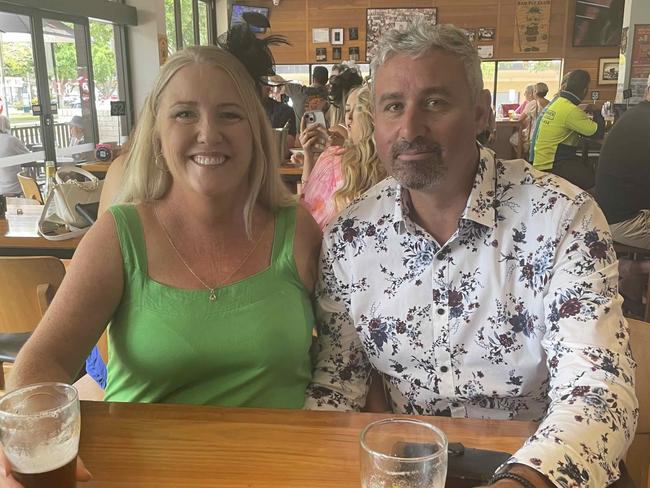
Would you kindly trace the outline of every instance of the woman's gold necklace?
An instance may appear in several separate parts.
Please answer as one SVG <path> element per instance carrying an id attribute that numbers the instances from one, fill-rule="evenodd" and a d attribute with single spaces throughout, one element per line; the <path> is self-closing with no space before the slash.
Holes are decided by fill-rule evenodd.
<path id="1" fill-rule="evenodd" d="M 170 245 L 181 262 L 187 269 L 209 292 L 209 299 L 212 303 L 217 300 L 216 289 L 229 281 L 243 266 L 257 248 L 266 232 L 267 229 L 270 222 L 266 225 L 251 249 L 245 256 L 233 272 L 230 273 L 225 279 L 218 283 L 215 287 L 211 287 L 195 273 L 183 257 L 178 249 L 175 245 L 170 235 L 159 216 L 155 205 L 153 208 L 154 215 L 158 223 L 162 229 Z"/>

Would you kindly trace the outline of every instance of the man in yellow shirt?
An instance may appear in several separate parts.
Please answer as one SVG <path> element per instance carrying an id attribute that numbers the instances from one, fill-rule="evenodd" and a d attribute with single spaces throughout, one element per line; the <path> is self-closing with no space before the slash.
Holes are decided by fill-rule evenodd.
<path id="1" fill-rule="evenodd" d="M 590 189 L 595 185 L 595 179 L 594 170 L 588 163 L 577 156 L 576 151 L 580 135 L 597 139 L 602 139 L 604 132 L 604 121 L 597 107 L 589 104 L 584 111 L 578 106 L 589 90 L 590 76 L 585 70 L 576 70 L 567 74 L 562 81 L 561 90 L 558 95 L 543 111 L 539 122 L 531 139 L 531 159 L 535 168 L 544 171 L 549 171 L 564 178 L 585 190 Z M 592 115 L 591 119 L 588 114 Z"/>

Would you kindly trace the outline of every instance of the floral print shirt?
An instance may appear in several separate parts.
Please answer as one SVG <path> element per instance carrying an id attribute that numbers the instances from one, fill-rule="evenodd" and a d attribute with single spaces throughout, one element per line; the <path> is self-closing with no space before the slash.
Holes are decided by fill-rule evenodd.
<path id="1" fill-rule="evenodd" d="M 408 217 L 407 193 L 391 177 L 378 184 L 341 213 L 325 230 L 317 299 L 319 350 L 313 382 L 307 393 L 306 408 L 356 410 L 364 405 L 371 367 L 383 374 L 394 412 L 492 419 L 539 420 L 539 429 L 509 461 L 526 464 L 542 472 L 559 487 L 602 487 L 619 477 L 618 464 L 634 434 L 639 407 L 634 392 L 634 364 L 628 345 L 628 333 L 617 288 L 617 264 L 606 220 L 589 194 L 553 175 L 537 171 L 523 160 L 497 161 L 491 151 L 481 148 L 476 179 L 457 230 L 447 243 L 440 243 Z"/>

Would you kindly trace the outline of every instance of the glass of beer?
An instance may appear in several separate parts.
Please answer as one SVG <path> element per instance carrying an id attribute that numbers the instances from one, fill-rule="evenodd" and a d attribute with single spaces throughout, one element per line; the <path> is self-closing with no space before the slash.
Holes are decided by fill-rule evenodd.
<path id="1" fill-rule="evenodd" d="M 441 430 L 430 424 L 416 419 L 398 418 L 390 418 L 371 423 L 363 431 L 360 438 L 361 452 L 361 488 L 444 488 L 447 470 L 447 438 Z"/>
<path id="2" fill-rule="evenodd" d="M 0 399 L 0 439 L 5 455 L 11 463 L 13 477 L 27 488 L 45 487 L 56 488 L 72 488 L 76 486 L 75 474 L 80 432 L 80 414 L 78 394 L 74 387 L 61 383 L 41 383 L 23 387 L 11 392 Z"/>

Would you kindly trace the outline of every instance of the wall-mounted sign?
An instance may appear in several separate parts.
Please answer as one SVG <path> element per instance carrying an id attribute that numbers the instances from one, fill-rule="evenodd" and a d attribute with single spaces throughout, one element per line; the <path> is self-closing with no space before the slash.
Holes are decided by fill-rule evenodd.
<path id="1" fill-rule="evenodd" d="M 126 114 L 126 103 L 123 101 L 111 101 L 110 104 L 110 112 L 111 116 L 125 116 Z"/>
<path id="2" fill-rule="evenodd" d="M 530 52 L 543 53 L 548 51 L 549 43 L 549 33 L 551 4 L 551 0 L 517 0 L 515 21 L 514 52 L 521 53 L 526 53 Z"/>

